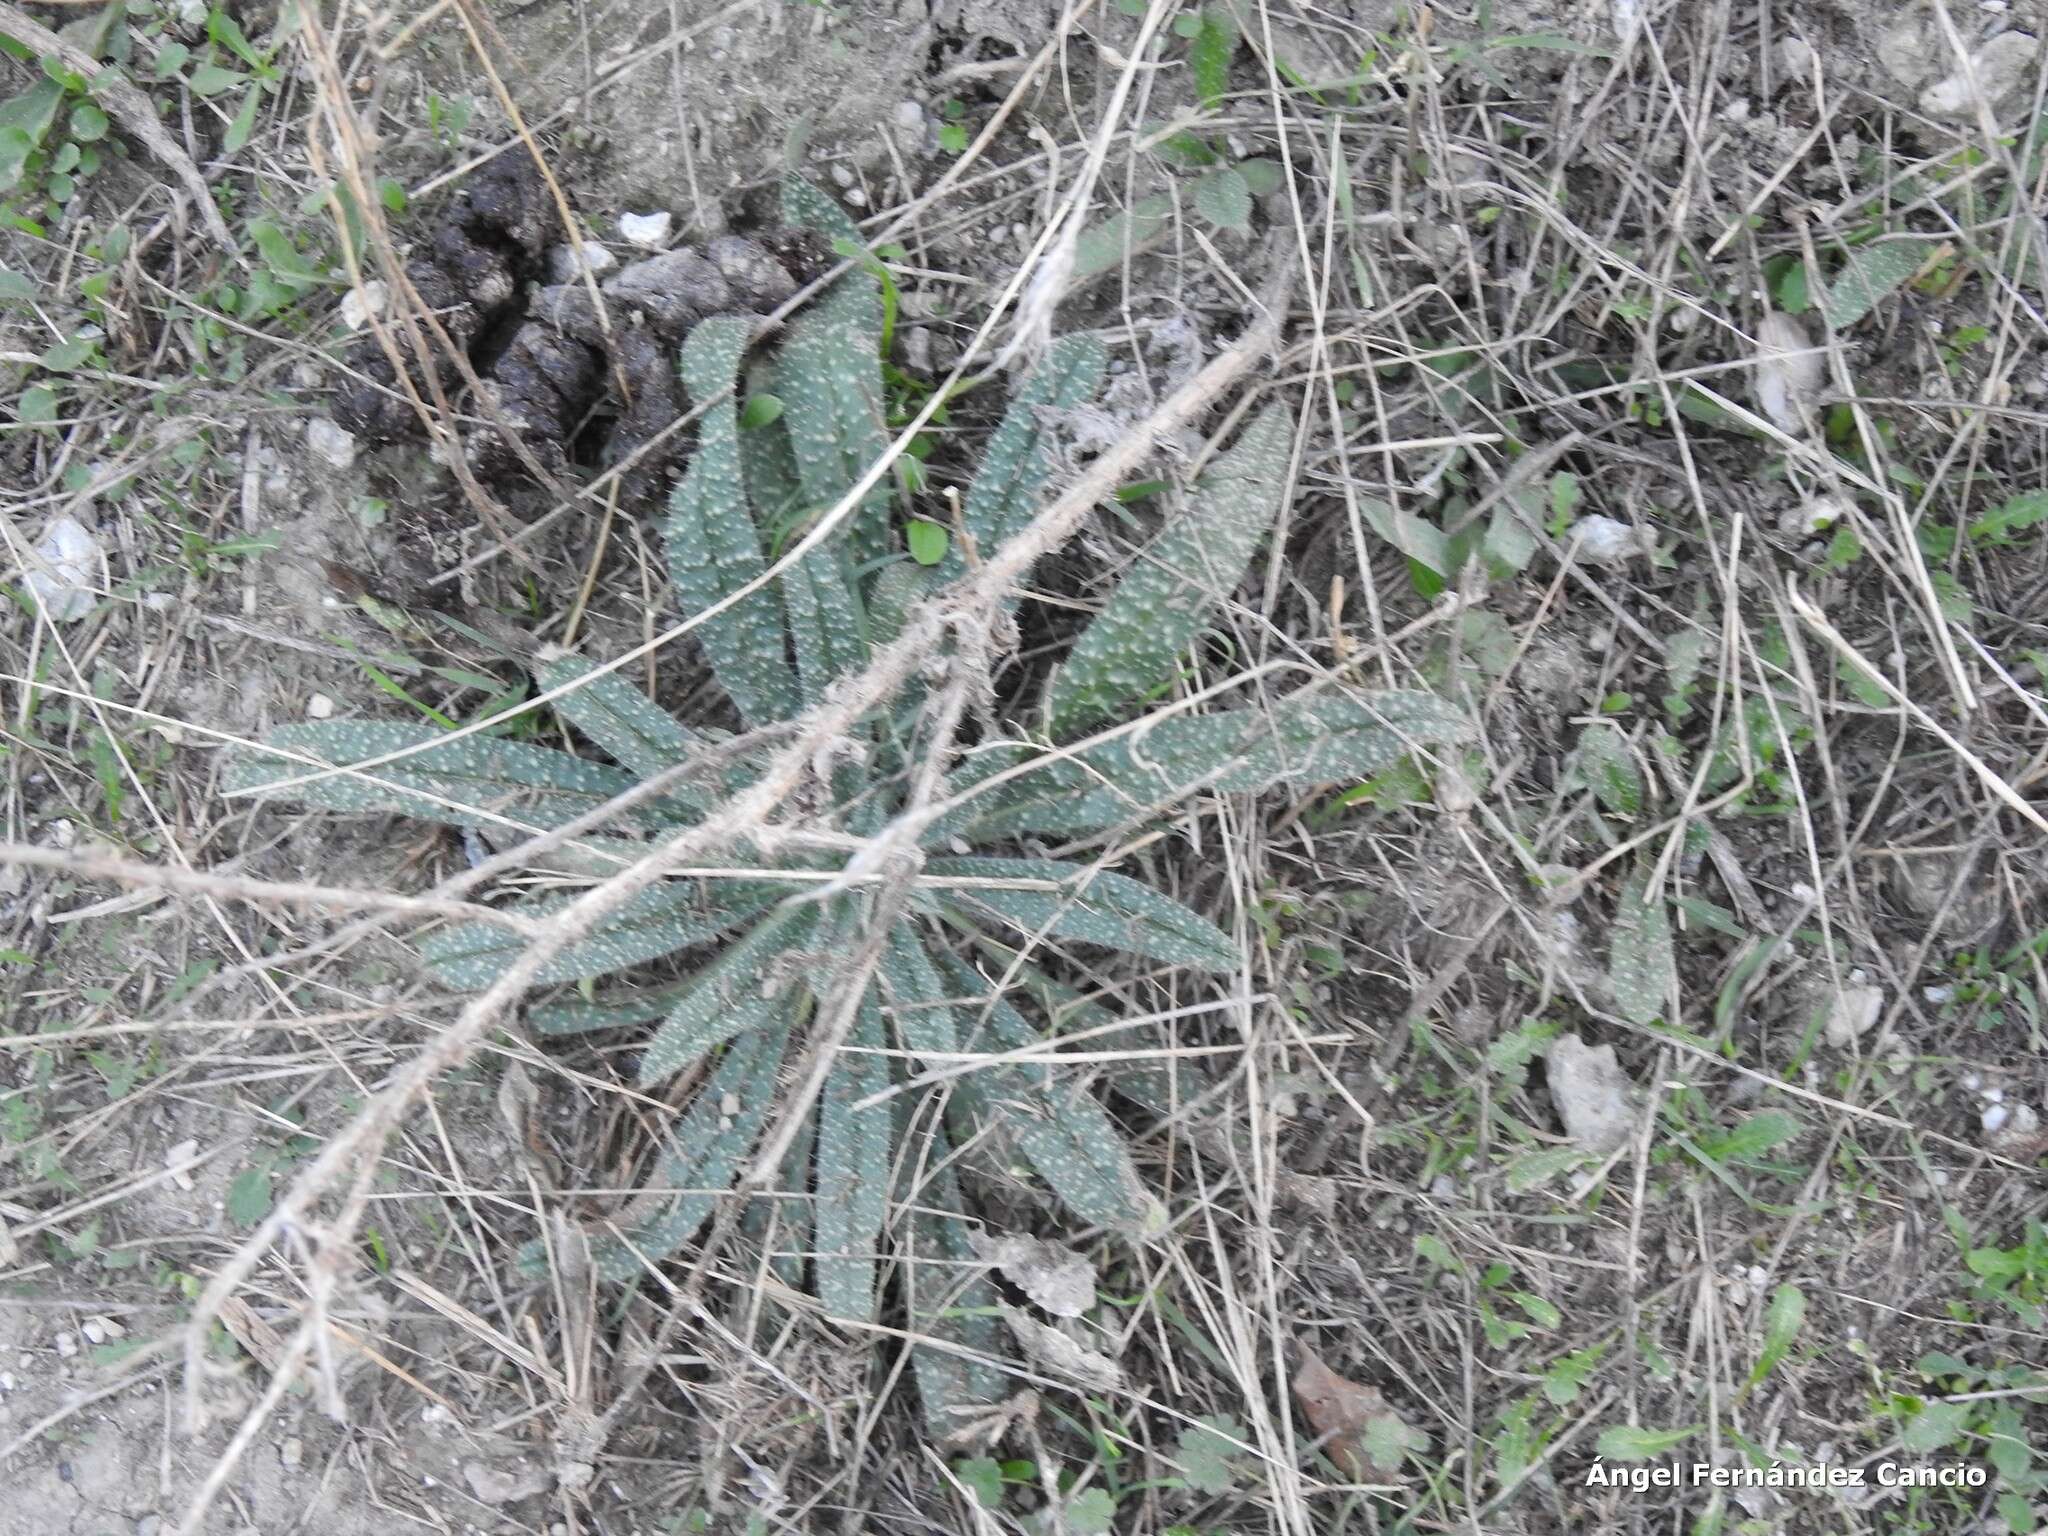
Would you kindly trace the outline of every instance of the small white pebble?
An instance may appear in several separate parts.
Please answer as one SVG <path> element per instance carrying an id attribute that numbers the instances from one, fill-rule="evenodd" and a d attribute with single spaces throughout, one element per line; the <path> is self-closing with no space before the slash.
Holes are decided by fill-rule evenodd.
<path id="1" fill-rule="evenodd" d="M 57 1353 L 61 1358 L 68 1359 L 77 1355 L 79 1348 L 77 1337 L 69 1331 L 61 1331 L 55 1336 L 54 1345 Z"/>
<path id="2" fill-rule="evenodd" d="M 1995 1133 L 2004 1128 L 2011 1116 L 2011 1110 L 2001 1103 L 1993 1102 L 1982 1112 L 1981 1121 L 1982 1129 L 1987 1133 Z"/>
<path id="3" fill-rule="evenodd" d="M 385 313 L 388 303 L 388 287 L 382 280 L 372 279 L 358 288 L 353 288 L 341 299 L 340 314 L 344 325 L 351 331 L 360 330 L 372 317 L 380 317 Z"/>
<path id="4" fill-rule="evenodd" d="M 81 1330 L 87 1342 L 96 1345 L 106 1343 L 107 1333 L 102 1322 L 96 1318 L 87 1320 L 82 1326 Z"/>
<path id="5" fill-rule="evenodd" d="M 655 250 L 665 245 L 669 237 L 673 217 L 667 210 L 644 214 L 622 213 L 619 217 L 620 233 L 628 242 L 644 249 Z"/>
<path id="6" fill-rule="evenodd" d="M 305 432 L 308 446 L 312 453 L 331 467 L 340 470 L 346 470 L 354 464 L 357 453 L 357 442 L 355 436 L 331 420 L 324 417 L 317 417 L 307 422 Z"/>
<path id="7" fill-rule="evenodd" d="M 2005 1096 L 2003 1087 L 1992 1086 L 1982 1089 L 1982 1096 L 1989 1103 L 1996 1104 L 2002 1102 Z"/>
<path id="8" fill-rule="evenodd" d="M 315 693 L 308 698 L 306 709 L 307 716 L 314 720 L 324 720 L 332 717 L 336 708 L 335 701 L 330 697 L 322 693 Z"/>
<path id="9" fill-rule="evenodd" d="M 198 1150 L 197 1138 L 189 1138 L 170 1147 L 165 1154 L 166 1168 L 177 1169 L 195 1157 Z M 180 1190 L 189 1191 L 194 1188 L 194 1181 L 189 1171 L 179 1171 L 172 1174 L 172 1181 Z"/>
<path id="10" fill-rule="evenodd" d="M 552 247 L 547 255 L 548 272 L 551 282 L 562 283 L 579 280 L 586 269 L 594 275 L 601 275 L 618 265 L 617 257 L 605 246 L 586 237 L 581 246 L 582 261 L 578 262 L 576 249 L 565 243 Z"/>
<path id="11" fill-rule="evenodd" d="M 1979 1092 L 1983 1087 L 1983 1079 L 1980 1073 L 1970 1071 L 1961 1080 L 1961 1085 L 1964 1090 L 1970 1092 Z"/>
<path id="12" fill-rule="evenodd" d="M 1647 553 L 1645 536 L 1632 526 L 1600 514 L 1594 514 L 1580 518 L 1571 527 L 1572 540 L 1582 564 L 1609 565 L 1622 563 L 1639 554 Z"/>

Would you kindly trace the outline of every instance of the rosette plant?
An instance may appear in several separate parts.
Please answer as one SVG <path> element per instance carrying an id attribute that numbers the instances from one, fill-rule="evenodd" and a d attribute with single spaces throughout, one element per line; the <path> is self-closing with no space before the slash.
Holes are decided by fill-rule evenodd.
<path id="1" fill-rule="evenodd" d="M 673 1193 L 633 1199 L 591 1245 L 602 1274 L 627 1281 L 689 1242 L 775 1125 L 787 1139 L 782 1186 L 811 1198 L 772 1202 L 779 1267 L 834 1315 L 865 1320 L 879 1307 L 884 1249 L 952 1261 L 899 1268 L 910 1328 L 968 1347 L 915 1352 L 921 1390 L 932 1413 L 993 1397 L 1001 1383 L 974 1360 L 994 1353 L 992 1297 L 977 1272 L 953 1149 L 972 1143 L 983 1164 L 1025 1170 L 1074 1218 L 1143 1240 L 1166 1222 L 1115 1122 L 1082 1075 L 1061 1068 L 1056 1031 L 1109 1017 L 1061 983 L 1062 957 L 1092 949 L 1220 976 L 1240 966 L 1239 946 L 1216 923 L 1148 883 L 1105 867 L 1033 851 L 1151 820 L 1190 797 L 1357 778 L 1465 732 L 1461 714 L 1430 693 L 1309 690 L 1230 709 L 1144 711 L 1169 685 L 1272 526 L 1287 480 L 1293 425 L 1277 403 L 1255 416 L 1186 493 L 1041 687 L 967 749 L 933 727 L 938 691 L 915 684 L 816 767 L 812 797 L 789 808 L 770 845 L 654 886 L 548 962 L 524 1021 L 540 1037 L 647 1030 L 636 1073 L 643 1090 L 693 1081 L 648 1182 Z M 775 733 L 862 665 L 915 602 L 1028 525 L 1054 476 L 1059 422 L 1095 396 L 1106 349 L 1087 336 L 1060 339 L 1018 388 L 982 449 L 949 549 L 928 569 L 904 557 L 895 486 L 878 487 L 830 539 L 765 583 L 773 553 L 822 508 L 834 506 L 888 447 L 884 295 L 869 267 L 841 279 L 745 377 L 750 318 L 716 315 L 690 333 L 678 363 L 700 421 L 664 530 L 674 601 L 688 614 L 755 587 L 694 633 L 745 731 Z M 556 656 L 533 669 L 554 710 L 566 748 L 405 723 L 334 721 L 286 726 L 235 757 L 228 786 L 338 811 L 397 813 L 513 839 L 586 817 L 660 774 L 673 782 L 572 847 L 591 879 L 646 852 L 648 839 L 701 821 L 750 780 L 747 755 L 580 657 Z M 461 922 L 421 945 L 423 962 L 448 987 L 477 990 L 501 975 L 527 940 L 504 926 Z M 786 1065 L 850 985 L 859 989 L 821 1091 L 794 1128 L 775 1120 Z M 847 878 L 860 849 L 901 818 L 937 753 L 951 772 L 927 772 L 913 869 Z M 852 227 L 814 188 L 787 186 L 784 216 L 846 242 Z M 573 893 L 530 890 L 506 897 L 509 909 L 543 920 Z M 404 752 L 368 771 L 307 776 Z M 543 880 L 575 881 L 556 856 Z M 781 413 L 740 406 L 770 396 Z"/>

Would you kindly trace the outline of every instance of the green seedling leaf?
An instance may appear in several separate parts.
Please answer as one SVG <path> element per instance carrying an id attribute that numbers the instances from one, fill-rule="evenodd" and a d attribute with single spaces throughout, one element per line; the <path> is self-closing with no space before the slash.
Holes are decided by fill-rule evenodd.
<path id="1" fill-rule="evenodd" d="M 70 122 L 70 134 L 73 139 L 82 143 L 96 142 L 104 138 L 109 130 L 110 125 L 106 114 L 98 105 L 90 101 L 81 101 L 73 109 Z"/>
<path id="2" fill-rule="evenodd" d="M 1626 738 L 1620 730 L 1606 724 L 1596 723 L 1583 728 L 1578 741 L 1578 761 L 1581 775 L 1603 808 L 1611 814 L 1626 820 L 1632 820 L 1642 811 L 1644 782 Z"/>
<path id="3" fill-rule="evenodd" d="M 876 1255 L 887 1212 L 893 1145 L 891 1105 L 885 1101 L 863 1105 L 861 1101 L 886 1090 L 890 1075 L 881 1010 L 872 986 L 862 1000 L 846 1047 L 833 1068 L 820 1103 L 816 1158 L 814 1266 L 817 1295 L 828 1315 L 864 1322 L 873 1317 L 876 1301 Z"/>
<path id="4" fill-rule="evenodd" d="M 1065 1528 L 1076 1536 L 1107 1536 L 1114 1524 L 1117 1506 L 1115 1497 L 1103 1488 L 1095 1487 L 1086 1490 L 1068 1500 L 1063 1517 Z"/>
<path id="5" fill-rule="evenodd" d="M 1605 1460 L 1629 1463 L 1652 1460 L 1667 1453 L 1697 1433 L 1698 1426 L 1661 1430 L 1619 1424 L 1604 1430 L 1596 1440 L 1596 1453 Z"/>
<path id="6" fill-rule="evenodd" d="M 1746 1387 L 1753 1387 L 1766 1378 L 1787 1355 L 1803 1324 L 1807 1303 L 1803 1292 L 1797 1285 L 1786 1283 L 1776 1288 L 1766 1311 L 1763 1347 L 1746 1383 Z"/>
<path id="7" fill-rule="evenodd" d="M 1853 250 L 1844 266 L 1829 282 L 1821 308 L 1829 326 L 1838 332 L 1854 325 L 1915 274 L 1929 253 L 1926 247 L 1918 242 L 1897 240 L 1874 243 Z"/>
<path id="8" fill-rule="evenodd" d="M 1269 196 L 1279 191 L 1285 184 L 1284 170 L 1279 163 L 1269 159 L 1256 158 L 1240 161 L 1235 168 L 1254 197 Z"/>
<path id="9" fill-rule="evenodd" d="M 941 564 L 945 559 L 950 543 L 950 534 L 943 525 L 920 518 L 914 518 L 906 526 L 906 544 L 912 559 L 921 566 L 932 567 Z"/>
<path id="10" fill-rule="evenodd" d="M 1971 524 L 1969 530 L 1970 538 L 1997 544 L 2010 543 L 2015 535 L 2048 522 L 2048 491 L 2037 490 L 2016 495 Z"/>
<path id="11" fill-rule="evenodd" d="M 1246 1432 L 1233 1417 L 1212 1415 L 1201 1418 L 1194 1426 L 1180 1434 L 1178 1441 L 1178 1460 L 1181 1473 L 1190 1487 L 1201 1493 L 1213 1495 L 1227 1493 L 1236 1483 L 1236 1473 L 1233 1462 Z"/>
<path id="12" fill-rule="evenodd" d="M 1128 255 L 1135 255 L 1159 239 L 1172 225 L 1175 203 L 1163 194 L 1141 200 L 1128 210 L 1082 232 L 1075 246 L 1075 280 L 1079 283 L 1120 267 Z"/>
<path id="13" fill-rule="evenodd" d="M 1968 1427 L 1969 1404 L 1937 1400 L 1923 1402 L 1903 1423 L 1900 1433 L 1901 1448 L 1912 1454 L 1929 1455 L 1945 1449 L 1962 1436 Z"/>
<path id="14" fill-rule="evenodd" d="M 1234 167 L 1227 167 L 1207 173 L 1196 180 L 1192 190 L 1193 203 L 1198 215 L 1220 228 L 1241 233 L 1249 231 L 1253 205 L 1250 187 L 1244 176 Z"/>
<path id="15" fill-rule="evenodd" d="M 1738 1164 L 1753 1161 L 1802 1133 L 1805 1125 L 1796 1116 L 1784 1111 L 1761 1111 L 1747 1117 L 1735 1127 L 1723 1135 L 1702 1139 L 1701 1149 L 1711 1161 Z"/>
<path id="16" fill-rule="evenodd" d="M 1440 529 L 1406 508 L 1396 508 L 1374 498 L 1360 496 L 1359 505 L 1363 516 L 1376 533 L 1404 555 L 1440 578 L 1449 579 L 1452 563 L 1449 542 Z"/>
<path id="17" fill-rule="evenodd" d="M 777 396 L 766 392 L 750 395 L 740 413 L 739 424 L 742 431 L 755 431 L 764 428 L 781 419 L 785 410 L 784 402 Z"/>
<path id="18" fill-rule="evenodd" d="M 712 402 L 700 422 L 698 450 L 672 496 L 665 538 L 677 604 L 687 616 L 702 613 L 759 578 L 766 568 L 760 534 L 748 506 L 741 462 L 737 418 L 729 401 L 716 398 L 733 387 L 749 335 L 749 321 L 739 316 L 715 316 L 699 323 L 684 344 L 681 362 L 682 381 L 695 402 Z M 784 658 L 784 623 L 774 592 L 761 588 L 694 630 L 720 683 L 748 725 L 756 727 L 789 718 L 798 705 L 797 683 Z"/>
<path id="19" fill-rule="evenodd" d="M 1567 1406 L 1576 1400 L 1604 1354 L 1606 1346 L 1602 1343 L 1570 1354 L 1552 1363 L 1543 1377 L 1541 1390 L 1546 1400 L 1556 1406 Z"/>
<path id="20" fill-rule="evenodd" d="M 953 1475 L 971 1494 L 982 1509 L 992 1511 L 1000 1508 L 1003 1494 L 1003 1476 L 1001 1464 L 989 1457 L 956 1460 L 952 1464 Z"/>
<path id="21" fill-rule="evenodd" d="M 1662 901 L 1649 898 L 1643 875 L 1630 878 L 1622 893 L 1610 939 L 1609 978 L 1621 1016 L 1641 1026 L 1663 1015 L 1676 978 L 1675 957 L 1669 915 Z"/>
<path id="22" fill-rule="evenodd" d="M 1511 1193 L 1525 1193 L 1544 1186 L 1554 1179 L 1583 1165 L 1589 1155 L 1579 1147 L 1555 1147 L 1517 1156 L 1509 1166 L 1506 1178 L 1507 1187 Z"/>
<path id="23" fill-rule="evenodd" d="M 1083 632 L 1048 690 L 1054 739 L 1070 740 L 1151 691 L 1175 672 L 1181 651 L 1205 628 L 1214 609 L 1233 592 L 1277 514 L 1285 490 L 1293 427 L 1285 408 L 1275 404 L 1258 416 L 1143 552 L 1137 565 L 1112 593 L 1102 613 Z"/>
<path id="24" fill-rule="evenodd" d="M 1124 876 L 1059 861 L 985 857 L 932 859 L 926 864 L 929 875 L 962 882 L 944 889 L 942 900 L 966 912 L 987 917 L 1030 934 L 1061 937 L 1210 971 L 1231 971 L 1241 962 L 1236 944 L 1213 924 L 1150 887 Z"/>
<path id="25" fill-rule="evenodd" d="M 1225 7 L 1212 5 L 1202 7 L 1192 34 L 1188 60 L 1194 79 L 1198 97 L 1205 107 L 1215 107 L 1228 92 L 1229 67 L 1239 41 L 1239 30 L 1235 16 Z"/>
<path id="26" fill-rule="evenodd" d="M 226 1200 L 226 1215 L 234 1225 L 245 1230 L 258 1226 L 269 1213 L 271 1206 L 270 1168 L 266 1165 L 247 1168 L 238 1173 L 229 1184 Z"/>

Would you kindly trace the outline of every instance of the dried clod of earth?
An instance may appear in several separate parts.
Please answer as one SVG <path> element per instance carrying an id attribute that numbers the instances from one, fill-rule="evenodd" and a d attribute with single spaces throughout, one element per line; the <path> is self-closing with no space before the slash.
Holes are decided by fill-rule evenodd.
<path id="1" fill-rule="evenodd" d="M 767 313 L 789 299 L 827 264 L 822 243 L 807 233 L 782 231 L 763 239 L 724 235 L 699 250 L 670 250 L 614 271 L 594 288 L 571 263 L 569 280 L 548 283 L 548 249 L 563 237 L 554 203 L 529 159 L 509 153 L 491 162 L 455 197 L 426 245 L 407 264 L 406 274 L 421 303 L 469 358 L 484 388 L 473 412 L 488 424 L 471 431 L 463 447 L 471 468 L 487 482 L 516 477 L 526 457 L 550 475 L 591 459 L 605 466 L 635 460 L 621 477 L 621 500 L 644 505 L 665 492 L 677 458 L 673 446 L 634 456 L 686 413 L 673 358 L 690 329 L 709 315 Z M 423 424 L 374 335 L 357 344 L 347 360 L 357 378 L 337 398 L 333 412 L 340 425 L 368 442 L 387 443 L 423 436 Z M 452 393 L 460 381 L 441 365 L 441 386 Z M 404 348 L 407 329 L 393 323 L 391 337 Z M 431 404 L 426 383 L 414 377 L 414 391 Z"/>

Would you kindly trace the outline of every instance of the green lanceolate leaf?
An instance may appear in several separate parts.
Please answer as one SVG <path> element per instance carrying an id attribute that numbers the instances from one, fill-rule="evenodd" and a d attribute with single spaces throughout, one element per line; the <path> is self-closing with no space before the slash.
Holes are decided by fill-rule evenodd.
<path id="1" fill-rule="evenodd" d="M 781 578 L 781 589 L 796 654 L 802 701 L 809 705 L 821 699 L 836 680 L 861 670 L 868 656 L 863 617 L 836 544 L 828 541 L 809 553 Z"/>
<path id="2" fill-rule="evenodd" d="M 789 979 L 771 995 L 764 985 L 767 968 L 776 957 L 799 947 L 815 926 L 815 906 L 787 906 L 726 947 L 720 955 L 697 973 L 689 990 L 678 1001 L 644 1052 L 637 1077 L 643 1089 L 660 1083 L 691 1064 L 712 1047 L 767 1022 L 786 1008 L 779 995 L 795 983 Z"/>
<path id="3" fill-rule="evenodd" d="M 1384 770 L 1412 750 L 1459 741 L 1470 734 L 1470 721 L 1459 709 L 1434 695 L 1412 691 L 1348 695 L 1301 692 L 1265 706 L 1167 718 L 1066 757 L 1045 755 L 1045 762 L 972 797 L 933 825 L 927 843 L 942 846 L 955 837 L 977 842 L 1029 833 L 1071 835 L 1144 819 L 1168 809 L 1192 793 L 1251 793 L 1285 782 L 1303 785 L 1361 779 Z M 959 796 L 1044 754 L 1029 746 L 1010 744 L 976 753 L 947 782 L 948 796 Z"/>
<path id="4" fill-rule="evenodd" d="M 1275 404 L 1262 413 L 1189 496 L 1111 595 L 1102 613 L 1083 632 L 1049 690 L 1051 730 L 1055 740 L 1068 740 L 1109 718 L 1171 677 L 1186 646 L 1204 630 L 1217 606 L 1237 588 L 1256 548 L 1274 523 L 1286 482 L 1293 426 L 1284 407 Z"/>
<path id="5" fill-rule="evenodd" d="M 762 1198 L 752 1201 L 743 1222 L 743 1231 L 770 1254 L 769 1264 L 780 1279 L 794 1291 L 802 1291 L 806 1256 L 813 1248 L 811 1202 L 803 1198 Z M 815 1114 L 805 1116 L 783 1161 L 778 1178 L 777 1191 L 793 1193 L 802 1192 L 811 1176 L 817 1118 Z"/>
<path id="6" fill-rule="evenodd" d="M 1001 1401 L 1007 1386 L 1006 1374 L 993 1363 L 1002 1349 L 997 1314 L 999 1300 L 974 1245 L 944 1131 L 936 1124 L 929 1130 L 929 1145 L 908 1171 L 922 1177 L 903 1191 L 902 1203 L 910 1212 L 902 1273 L 913 1369 L 930 1431 L 943 1436 L 959 1429 L 974 1411 Z"/>
<path id="7" fill-rule="evenodd" d="M 729 904 L 714 907 L 694 883 L 670 883 L 642 892 L 612 914 L 596 934 L 565 948 L 542 967 L 533 984 L 543 985 L 592 977 L 628 968 L 710 939 L 772 902 L 774 894 L 724 883 L 711 888 L 711 897 Z M 466 991 L 489 986 L 510 966 L 531 940 L 502 927 L 484 923 L 461 923 L 436 934 L 420 946 L 423 960 L 446 985 Z M 574 894 L 529 899 L 508 904 L 506 910 L 543 921 L 576 900 Z"/>
<path id="8" fill-rule="evenodd" d="M 817 514 L 831 509 L 889 449 L 890 439 L 874 335 L 851 322 L 812 315 L 797 323 L 778 354 L 775 367 L 776 392 L 786 403 L 782 419 L 794 456 L 804 501 Z M 845 547 L 856 572 L 892 553 L 889 480 L 886 476 L 869 491 L 832 541 Z"/>
<path id="9" fill-rule="evenodd" d="M 986 444 L 980 466 L 962 508 L 962 523 L 983 557 L 990 556 L 1029 522 L 1037 507 L 1054 464 L 1051 449 L 1055 431 L 1045 413 L 1076 408 L 1095 398 L 1107 360 L 1107 349 L 1094 337 L 1064 337 L 1053 343 L 1044 360 L 1017 391 L 1003 419 Z M 951 549 L 943 567 L 950 578 L 965 570 L 962 551 Z"/>
<path id="10" fill-rule="evenodd" d="M 777 1072 L 803 997 L 799 988 L 784 997 L 784 1016 L 772 1025 L 736 1039 L 672 1129 L 652 1183 L 681 1191 L 662 1212 L 630 1229 L 625 1243 L 613 1238 L 595 1238 L 591 1244 L 593 1263 L 602 1278 L 621 1282 L 645 1273 L 645 1262 L 657 1262 L 676 1252 L 701 1226 L 735 1178 L 740 1165 L 753 1146 L 776 1099 Z"/>
<path id="11" fill-rule="evenodd" d="M 444 825 L 556 827 L 596 809 L 631 787 L 633 780 L 617 769 L 544 748 L 477 735 L 441 744 L 444 733 L 429 726 L 373 721 L 335 721 L 280 727 L 264 743 L 292 756 L 276 756 L 255 747 L 237 747 L 231 756 L 223 782 L 227 794 L 257 793 L 282 785 L 277 792 L 307 806 L 345 812 L 396 812 Z M 303 784 L 289 783 L 326 765 L 344 765 L 416 748 L 409 756 L 354 776 L 338 775 Z"/>
<path id="12" fill-rule="evenodd" d="M 960 1050 L 957 1023 L 946 988 L 912 925 L 900 922 L 890 931 L 878 969 L 891 1019 L 904 1048 L 928 1059 L 935 1066 L 951 1068 L 951 1057 Z"/>
<path id="13" fill-rule="evenodd" d="M 534 675 L 544 691 L 582 679 L 589 679 L 554 701 L 556 712 L 636 776 L 647 780 L 685 761 L 700 743 L 689 731 L 614 672 L 592 678 L 597 668 L 581 657 L 563 656 L 541 665 Z M 686 785 L 675 792 L 679 798 L 692 799 Z"/>
<path id="14" fill-rule="evenodd" d="M 691 397 L 699 403 L 712 401 L 700 421 L 698 450 L 672 496 L 665 538 L 677 604 L 687 616 L 701 612 L 760 577 L 765 568 L 760 533 L 748 508 L 742 471 L 736 410 L 731 399 L 713 399 L 733 386 L 750 327 L 744 318 L 727 315 L 704 319 L 691 333 L 682 350 L 681 373 Z M 785 659 L 783 627 L 775 594 L 764 587 L 694 630 L 721 683 L 750 727 L 777 722 L 796 712 L 797 690 Z"/>
<path id="15" fill-rule="evenodd" d="M 1049 934 L 1209 971 L 1229 971 L 1239 965 L 1239 951 L 1229 936 L 1197 914 L 1141 882 L 1106 871 L 1093 871 L 1082 865 L 1050 860 L 971 857 L 931 859 L 926 866 L 927 875 L 969 882 L 934 892 L 938 900 L 974 915 L 984 915 L 1034 936 Z M 1034 889 L 1004 882 L 1032 882 Z"/>
<path id="16" fill-rule="evenodd" d="M 1617 1007 L 1623 1017 L 1639 1025 L 1646 1025 L 1666 1012 L 1666 1001 L 1675 983 L 1675 960 L 1669 915 L 1663 901 L 1649 897 L 1643 875 L 1631 876 L 1621 895 L 1610 940 L 1609 976 Z"/>
<path id="17" fill-rule="evenodd" d="M 786 225 L 818 232 L 829 246 L 866 246 L 858 226 L 830 196 L 802 177 L 791 174 L 783 178 L 780 189 L 781 214 Z M 857 266 L 836 280 L 824 296 L 814 304 L 812 314 L 851 322 L 859 333 L 879 341 L 884 320 L 880 283 L 870 270 Z"/>
<path id="18" fill-rule="evenodd" d="M 845 1050 L 834 1063 L 819 1106 L 814 1198 L 816 1293 L 828 1314 L 866 1322 L 873 1315 L 876 1297 L 876 1253 L 885 1218 L 892 1167 L 892 1107 L 887 1101 L 861 1105 L 862 1100 L 885 1091 L 890 1079 L 889 1058 L 880 1054 L 885 1042 L 881 1010 L 872 986 L 863 998 Z"/>
<path id="19" fill-rule="evenodd" d="M 1913 241 L 1883 241 L 1854 249 L 1842 269 L 1828 282 L 1822 308 L 1831 329 L 1844 330 L 1866 316 L 1894 291 L 1912 277 L 1927 258 L 1929 247 Z"/>
<path id="20" fill-rule="evenodd" d="M 964 1141 L 992 1129 L 1006 1135 L 1067 1208 L 1083 1220 L 1144 1240 L 1163 1232 L 1168 1218 L 1162 1205 L 1146 1189 L 1120 1132 L 1077 1076 L 1061 1080 L 1055 1055 L 1041 1064 L 996 1066 L 956 1078 L 950 1110 L 962 1121 Z M 988 1019 L 987 1038 L 973 1043 L 994 1052 L 1018 1052 L 1039 1043 L 1039 1037 L 1020 1013 L 990 991 L 985 981 L 965 963 L 942 953 L 944 971 L 956 996 L 973 1000 L 968 1010 Z"/>
<path id="21" fill-rule="evenodd" d="M 528 1026 L 537 1034 L 550 1037 L 570 1036 L 647 1023 L 667 1015 L 694 983 L 694 979 L 668 986 L 640 988 L 628 987 L 589 1000 L 576 995 L 528 1009 L 525 1016 Z"/>

